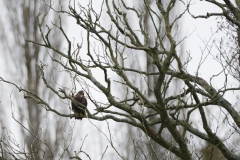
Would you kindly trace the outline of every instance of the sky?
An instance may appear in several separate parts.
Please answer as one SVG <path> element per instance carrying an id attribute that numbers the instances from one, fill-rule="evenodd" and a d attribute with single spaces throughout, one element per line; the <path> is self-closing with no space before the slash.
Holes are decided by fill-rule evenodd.
<path id="1" fill-rule="evenodd" d="M 204 59 L 205 59 L 201 66 L 199 70 L 199 76 L 210 82 L 210 78 L 214 75 L 216 75 L 223 70 L 220 64 L 214 60 L 219 52 L 215 46 L 213 42 L 218 42 L 222 38 L 227 38 L 222 32 L 217 32 L 218 28 L 216 23 L 220 21 L 220 19 L 216 17 L 212 17 L 208 19 L 194 19 L 187 13 L 184 19 L 184 25 L 187 27 L 183 30 L 187 30 L 188 33 L 194 30 L 192 34 L 185 42 L 186 48 L 187 53 L 189 50 L 191 53 L 192 60 L 189 65 L 188 70 L 191 74 L 196 74 L 197 68 L 200 62 Z M 209 3 L 201 1 L 193 1 L 190 11 L 194 16 L 201 15 L 206 15 L 206 13 L 218 13 L 222 11 L 219 8 Z M 225 79 L 223 74 L 221 74 L 215 78 L 211 81 L 212 85 L 218 89 L 223 88 Z M 224 96 L 232 103 L 236 102 L 236 97 L 233 97 L 232 93 L 228 93 Z M 213 46 L 211 50 L 212 55 L 208 55 L 208 50 L 204 47 L 207 42 L 209 46 Z M 229 76 L 229 83 L 233 83 L 235 81 Z M 201 59 L 202 55 L 202 60 Z"/>

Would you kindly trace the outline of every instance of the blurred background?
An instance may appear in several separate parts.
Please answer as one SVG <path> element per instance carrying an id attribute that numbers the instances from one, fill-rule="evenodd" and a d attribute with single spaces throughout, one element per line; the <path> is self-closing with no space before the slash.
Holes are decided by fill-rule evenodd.
<path id="1" fill-rule="evenodd" d="M 156 159 L 155 154 L 163 158 L 170 157 L 166 150 L 153 142 L 141 131 L 126 124 L 118 123 L 110 120 L 101 122 L 85 118 L 81 121 L 60 116 L 48 111 L 42 107 L 38 106 L 35 101 L 28 99 L 24 99 L 24 95 L 12 85 L 0 82 L 0 151 L 5 150 L 9 151 L 9 157 L 15 157 L 11 154 L 21 155 L 22 153 L 26 159 L 56 159 L 67 159 L 76 155 L 79 151 L 82 159 L 114 159 Z M 42 47 L 26 42 L 26 40 L 30 40 L 42 42 L 38 26 L 37 16 L 48 13 L 45 23 L 52 27 L 54 23 L 59 23 L 59 16 L 61 16 L 62 26 L 71 40 L 78 43 L 86 33 L 77 26 L 75 20 L 68 16 L 54 12 L 40 0 L 1 0 L 0 5 L 1 10 L 0 21 L 0 76 L 16 84 L 20 87 L 33 92 L 40 96 L 58 111 L 65 114 L 72 113 L 70 109 L 70 101 L 60 99 L 52 92 L 47 89 L 42 81 L 38 66 L 42 62 L 46 63 L 45 75 L 50 85 L 56 89 L 60 86 L 67 88 L 73 88 L 71 75 L 61 71 L 61 67 L 50 59 L 59 56 Z M 216 18 L 193 20 L 187 13 L 178 23 L 176 35 L 176 39 L 181 39 L 187 35 L 190 37 L 183 43 L 178 46 L 183 60 L 187 54 L 192 54 L 192 59 L 188 66 L 190 73 L 194 73 L 198 71 L 201 77 L 208 78 L 218 70 L 217 63 L 213 70 L 209 71 L 209 65 L 213 66 L 215 62 L 210 58 L 206 59 L 204 64 L 199 68 L 201 54 L 196 50 L 201 50 L 201 46 L 204 46 L 206 41 L 213 41 L 213 34 L 217 29 Z M 156 71 L 152 64 L 151 58 L 137 55 L 134 51 L 127 51 L 128 57 L 129 67 L 137 69 L 144 68 L 148 72 L 152 72 Z M 143 3 L 136 0 L 130 2 L 126 0 L 126 4 L 142 10 L 143 22 L 146 29 L 153 37 L 155 35 L 149 16 L 145 10 Z M 52 29 L 50 36 L 54 45 L 60 50 L 66 50 L 66 41 L 57 29 Z M 147 84 L 138 81 L 138 75 L 129 74 L 130 79 L 135 80 L 138 87 L 142 89 L 151 100 L 152 95 L 148 88 L 157 80 L 153 77 L 146 80 Z M 53 0 L 53 7 L 57 9 L 61 8 L 67 10 L 69 5 L 80 4 L 87 7 L 89 1 L 72 1 L 62 0 L 60 4 L 58 0 Z M 194 1 L 192 8 L 193 14 L 204 14 L 208 11 L 218 11 L 214 6 L 201 4 Z M 121 88 L 117 85 L 113 87 L 113 92 L 120 97 L 125 97 L 126 88 Z M 107 28 L 111 25 L 107 17 L 105 5 L 103 9 L 102 21 Z M 102 1 L 97 0 L 93 0 L 93 7 L 97 13 L 101 10 Z M 209 144 L 199 141 L 199 146 L 194 146 L 194 149 L 206 152 L 205 148 Z M 175 85 L 169 95 L 179 91 L 182 84 L 176 80 Z M 184 9 L 179 4 L 179 7 L 175 7 L 171 17 L 174 17 Z M 146 0 L 146 3 L 155 9 L 155 0 Z M 81 82 L 76 82 L 76 92 L 82 89 Z M 219 78 L 214 84 L 215 86 L 222 85 L 221 77 L 217 77 Z M 221 155 L 217 153 L 213 155 L 217 160 L 224 159 Z M 129 15 L 133 26 L 139 21 Z M 93 104 L 89 103 L 88 108 L 94 108 Z M 150 46 L 155 41 L 149 41 Z M 100 101 L 102 98 L 95 95 Z M 232 97 L 230 101 L 236 101 Z M 134 63 L 136 60 L 141 63 Z M 153 148 L 158 152 L 154 153 Z M 231 97 L 231 95 L 226 95 L 226 97 Z M 94 74 L 98 74 L 97 70 Z"/>

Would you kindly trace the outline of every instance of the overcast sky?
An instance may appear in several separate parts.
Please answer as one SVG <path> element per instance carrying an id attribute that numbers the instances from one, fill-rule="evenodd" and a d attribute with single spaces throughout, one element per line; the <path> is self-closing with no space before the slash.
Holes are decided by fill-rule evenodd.
<path id="1" fill-rule="evenodd" d="M 216 18 L 202 19 L 195 19 L 191 18 L 187 12 L 180 23 L 183 29 L 182 37 L 190 35 L 184 42 L 184 46 L 185 52 L 189 52 L 193 58 L 191 62 L 189 63 L 188 68 L 191 74 L 195 74 L 197 70 L 201 55 L 201 50 L 204 50 L 204 42 L 208 42 L 211 44 L 215 37 L 219 37 L 219 32 L 217 35 L 213 35 L 217 29 L 216 26 L 216 22 L 217 22 Z M 96 137 L 97 128 L 98 124 L 102 123 L 106 126 L 106 122 L 95 123 L 94 121 L 93 129 L 95 126 L 95 130 L 87 130 L 89 123 L 85 123 L 88 119 L 85 119 L 75 126 L 80 126 L 75 128 L 75 134 L 81 132 L 85 135 L 89 135 L 85 143 L 93 144 L 91 145 L 91 150 L 96 150 L 99 148 L 94 144 L 98 143 L 100 137 Z M 221 69 L 219 65 L 213 59 L 210 54 L 199 70 L 199 75 L 209 81 L 209 79 L 213 74 L 217 74 Z M 219 12 L 220 10 L 212 5 L 208 3 L 202 2 L 195 0 L 190 8 L 191 13 L 195 15 L 204 15 L 208 12 Z M 68 33 L 69 37 L 73 40 L 73 36 L 77 41 L 78 39 L 77 35 L 80 33 L 79 27 L 76 25 L 75 19 L 69 19 L 68 29 Z M 223 84 L 224 78 L 221 76 L 214 80 L 214 87 L 222 88 Z M 95 9 L 97 13 L 100 9 L 101 4 L 102 0 L 93 0 L 94 9 Z M 3 57 L 0 60 L 0 72 L 4 71 L 3 70 L 4 66 L 2 65 Z M 89 4 L 84 0 L 78 0 L 83 6 Z M 107 145 L 95 152 L 101 153 L 103 152 L 106 146 Z M 113 134 L 115 134 L 115 138 L 118 138 L 117 131 L 113 131 Z M 84 146 L 84 150 L 88 151 L 90 146 Z M 204 57 L 208 54 L 207 49 L 202 56 Z M 2 93 L 2 88 L 0 84 L 0 98 Z M 217 53 L 217 49 L 213 49 L 212 53 Z M 228 100 L 235 102 L 235 98 Z M 228 97 L 232 96 L 231 94 L 227 94 Z M 4 52 L 0 55 L 4 56 Z M 1 73 L 0 76 L 5 74 Z M 96 97 L 100 99 L 102 97 Z M 84 133 L 82 131 L 84 127 Z M 8 94 L 11 92 L 9 90 Z M 102 128 L 100 125 L 100 129 Z M 94 73 L 97 74 L 97 72 Z"/>

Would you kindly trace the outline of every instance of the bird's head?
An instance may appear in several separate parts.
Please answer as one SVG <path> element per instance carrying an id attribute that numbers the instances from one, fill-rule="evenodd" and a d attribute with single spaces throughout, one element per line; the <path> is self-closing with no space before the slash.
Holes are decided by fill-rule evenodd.
<path id="1" fill-rule="evenodd" d="M 84 91 L 82 90 L 78 92 L 78 94 L 83 95 L 84 95 Z"/>

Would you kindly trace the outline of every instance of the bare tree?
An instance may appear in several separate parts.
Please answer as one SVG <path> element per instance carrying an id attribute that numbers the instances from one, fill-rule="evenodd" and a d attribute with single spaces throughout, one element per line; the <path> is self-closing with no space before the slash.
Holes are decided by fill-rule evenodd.
<path id="1" fill-rule="evenodd" d="M 146 0 L 144 1 L 135 1 L 132 5 L 138 8 L 140 15 L 140 20 L 143 26 L 144 32 L 148 34 L 149 37 L 156 37 L 156 32 L 152 24 L 152 20 L 153 16 L 150 14 L 152 9 L 159 17 L 163 16 L 161 14 L 154 4 L 156 2 L 153 0 Z M 139 151 L 140 154 L 143 150 L 148 155 L 148 159 L 156 159 L 156 157 L 161 157 L 166 151 L 166 149 L 160 146 L 152 140 L 149 141 L 148 137 L 143 136 L 141 132 L 137 129 L 132 129 L 132 126 L 126 125 L 129 127 L 128 131 L 129 137 L 136 146 L 138 145 L 139 141 L 138 137 L 142 137 L 141 144 L 142 142 L 142 147 L 137 147 L 134 148 L 142 148 L 142 151 Z M 153 75 L 145 77 L 145 82 L 139 84 L 138 87 L 142 89 L 145 93 L 146 98 L 150 99 L 154 99 L 153 88 L 150 88 L 156 83 L 158 75 Z M 154 65 L 152 65 L 153 59 L 147 53 L 144 58 L 140 57 L 139 61 L 146 61 L 140 68 L 146 67 L 145 72 L 150 73 L 157 72 L 157 67 Z M 124 53 L 131 61 L 129 67 L 138 70 L 139 68 L 139 64 L 135 63 L 138 56 L 134 55 L 134 50 L 129 51 Z M 181 5 L 173 8 L 169 16 L 170 20 L 173 20 L 178 13 L 181 9 Z M 166 93 L 170 95 L 174 92 L 178 92 L 178 90 L 182 84 L 177 81 L 175 81 L 176 88 L 171 90 L 170 88 Z M 182 30 L 178 24 L 181 24 L 181 21 L 178 21 L 175 26 L 175 27 L 178 32 L 175 37 L 176 41 L 181 34 L 180 30 Z M 131 78 L 137 80 L 142 78 L 139 74 L 134 74 L 127 72 L 126 75 L 129 78 L 133 76 L 135 77 Z M 145 45 L 154 46 L 155 40 L 154 38 L 149 38 Z M 137 21 L 132 20 L 128 22 L 132 27 Z M 160 125 L 157 125 L 150 127 L 154 130 L 158 130 L 159 126 Z M 159 37 L 165 37 L 164 32 L 159 32 Z M 180 60 L 184 58 L 184 54 L 183 51 L 179 56 Z M 149 118 L 149 121 L 159 116 L 158 115 L 154 115 Z M 131 19 L 131 12 L 128 14 L 128 10 L 124 10 L 128 15 L 128 18 Z M 165 132 L 163 129 L 162 136 L 169 137 L 167 132 L 165 136 Z M 147 114 L 154 114 L 154 110 L 149 110 Z M 164 30 L 164 24 L 163 22 L 159 28 Z M 166 1 L 163 1 L 163 5 L 166 5 L 170 2 Z M 162 39 L 162 43 L 167 43 L 167 39 Z M 159 19 L 155 19 L 155 23 L 159 24 Z M 179 48 L 184 48 L 183 43 L 181 43 Z M 129 154 L 132 155 L 132 150 L 128 149 Z M 132 147 L 127 144 L 126 142 L 126 147 Z M 126 5 L 129 4 L 125 0 Z M 129 93 L 131 97 L 133 93 Z M 126 94 L 126 90 L 125 92 L 122 94 Z M 171 142 L 171 139 L 167 140 Z M 144 146 L 149 146 L 147 147 L 143 147 Z M 136 158 L 139 159 L 140 157 Z M 171 85 L 174 86 L 174 84 Z"/>
<path id="2" fill-rule="evenodd" d="M 163 158 L 156 155 L 156 147 L 150 146 L 156 159 L 170 159 L 175 156 L 184 159 L 202 158 L 209 153 L 207 148 L 202 152 L 200 144 L 209 145 L 211 158 L 213 154 L 220 152 L 227 159 L 239 159 L 239 145 L 233 142 L 232 138 L 239 136 L 240 116 L 238 107 L 239 100 L 233 105 L 224 96 L 230 92 L 239 91 L 239 86 L 238 45 L 233 47 L 228 43 L 227 39 L 216 41 L 215 45 L 218 50 L 218 54 L 212 53 L 210 44 L 206 43 L 205 47 L 208 52 L 221 66 L 221 70 L 208 79 L 204 79 L 200 76 L 198 71 L 194 74 L 189 71 L 187 66 L 191 60 L 190 54 L 183 61 L 179 47 L 189 35 L 179 40 L 175 36 L 178 32 L 176 24 L 184 15 L 189 13 L 194 18 L 208 18 L 214 16 L 225 17 L 232 26 L 236 28 L 235 38 L 238 36 L 239 20 L 239 8 L 227 0 L 222 3 L 211 0 L 206 1 L 219 7 L 223 11 L 219 13 L 210 13 L 196 16 L 191 13 L 191 2 L 169 0 L 167 4 L 159 0 L 154 3 L 157 13 L 149 3 L 144 3 L 150 17 L 150 23 L 157 34 L 153 37 L 146 31 L 142 22 L 142 13 L 137 8 L 128 6 L 123 0 L 113 1 L 106 0 L 101 6 L 101 10 L 96 13 L 91 0 L 87 8 L 78 3 L 74 5 L 69 4 L 69 10 L 58 10 L 49 6 L 56 14 L 67 15 L 75 20 L 77 25 L 84 31 L 80 43 L 71 40 L 64 29 L 61 22 L 54 24 L 61 32 L 67 42 L 66 50 L 60 50 L 54 45 L 54 41 L 51 37 L 51 27 L 44 27 L 44 17 L 37 19 L 41 34 L 41 40 L 28 39 L 28 43 L 46 48 L 51 51 L 51 60 L 62 66 L 60 74 L 68 73 L 73 81 L 72 87 L 64 86 L 55 86 L 51 84 L 45 73 L 46 62 L 39 64 L 39 72 L 46 87 L 61 99 L 74 100 L 72 93 L 77 84 L 84 88 L 87 98 L 94 105 L 94 109 L 79 104 L 87 113 L 84 118 L 108 122 L 109 119 L 121 123 L 126 123 L 140 130 L 143 136 L 147 137 L 149 141 L 153 141 L 167 150 Z M 25 98 L 33 99 L 39 106 L 62 117 L 75 117 L 63 111 L 58 111 L 54 105 L 48 103 L 43 96 L 1 78 L 1 81 L 12 84 L 25 94 Z M 136 152 L 132 154 L 145 160 L 149 156 L 142 152 L 143 146 L 139 143 L 133 143 Z M 149 57 L 152 63 L 151 67 L 156 69 L 150 71 L 140 65 L 143 57 Z M 110 130 L 109 143 L 121 159 L 126 159 L 125 155 L 115 147 Z M 212 84 L 213 79 L 220 78 L 221 74 L 225 79 L 220 90 Z M 110 21 L 111 25 L 107 26 L 100 21 L 104 9 L 104 5 L 108 16 L 105 21 Z M 183 6 L 182 12 L 170 19 L 172 10 L 178 6 Z M 125 89 L 124 97 L 115 90 L 117 85 Z M 174 81 L 184 83 L 175 92 L 171 92 L 173 87 L 178 87 Z M 136 20 L 135 24 L 130 23 L 129 13 Z M 233 79 L 237 84 L 229 84 L 229 78 Z M 149 84 L 147 80 L 156 77 L 155 81 Z M 132 61 L 127 58 L 136 56 L 136 61 Z M 133 80 L 129 73 L 139 78 Z M 205 62 L 201 58 L 199 68 Z M 146 87 L 142 89 L 140 83 L 145 83 Z M 68 147 L 69 156 L 74 154 Z M 131 63 L 136 63 L 137 68 L 132 67 Z M 52 57 L 57 54 L 60 58 Z M 77 154 L 74 158 L 79 158 Z M 150 93 L 152 97 L 148 98 Z M 127 54 L 135 54 L 130 56 Z"/>

